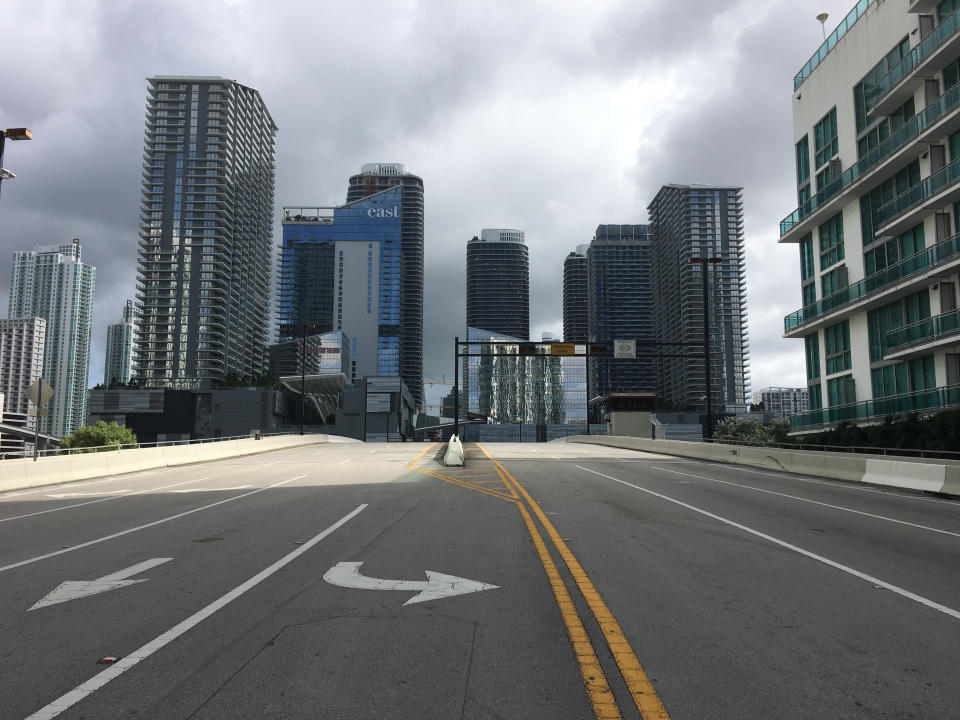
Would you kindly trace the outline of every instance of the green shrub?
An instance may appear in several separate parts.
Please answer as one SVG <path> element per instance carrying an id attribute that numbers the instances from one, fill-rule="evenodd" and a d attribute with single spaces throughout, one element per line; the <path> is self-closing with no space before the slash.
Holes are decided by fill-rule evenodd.
<path id="1" fill-rule="evenodd" d="M 84 426 L 73 433 L 64 437 L 59 447 L 73 449 L 98 448 L 102 451 L 116 448 L 121 445 L 135 445 L 137 441 L 136 435 L 131 429 L 113 422 L 108 423 L 102 420 L 91 426 Z M 85 450 L 89 452 L 93 450 Z"/>

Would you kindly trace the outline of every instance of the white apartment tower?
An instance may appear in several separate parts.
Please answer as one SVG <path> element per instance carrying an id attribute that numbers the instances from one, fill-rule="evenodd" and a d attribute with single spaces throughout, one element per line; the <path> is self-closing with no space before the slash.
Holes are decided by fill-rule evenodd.
<path id="1" fill-rule="evenodd" d="M 104 385 L 109 386 L 112 382 L 127 383 L 131 379 L 133 372 L 133 352 L 137 328 L 135 307 L 132 300 L 127 300 L 123 311 L 122 322 L 109 325 L 107 331 L 106 349 L 104 364 Z"/>
<path id="2" fill-rule="evenodd" d="M 931 413 L 960 402 L 960 314 L 957 310 L 960 251 L 960 0 L 860 0 L 794 79 L 792 98 L 798 207 L 780 223 L 780 241 L 800 246 L 801 308 L 785 318 L 785 336 L 804 341 L 810 410 L 791 419 L 793 431 L 814 431 L 843 421 L 872 422 L 897 412 Z"/>
<path id="3" fill-rule="evenodd" d="M 809 394 L 806 388 L 767 387 L 755 393 L 754 397 L 755 401 L 758 397 L 764 406 L 764 412 L 775 418 L 783 418 L 807 412 L 809 408 Z"/>
<path id="4" fill-rule="evenodd" d="M 46 321 L 45 345 L 42 376 L 55 392 L 47 407 L 49 414 L 41 419 L 40 431 L 60 438 L 81 427 L 85 421 L 92 313 L 95 281 L 95 268 L 82 262 L 79 239 L 67 244 L 37 247 L 33 250 L 14 252 L 9 302 L 10 318 L 39 317 Z"/>
<path id="5" fill-rule="evenodd" d="M 26 390 L 29 385 L 42 375 L 47 321 L 38 317 L 0 319 L 0 393 L 4 398 L 4 402 L 0 409 L 0 418 L 4 418 L 18 423 L 26 418 L 29 406 Z M 27 427 L 34 428 L 34 418 L 25 421 Z"/>

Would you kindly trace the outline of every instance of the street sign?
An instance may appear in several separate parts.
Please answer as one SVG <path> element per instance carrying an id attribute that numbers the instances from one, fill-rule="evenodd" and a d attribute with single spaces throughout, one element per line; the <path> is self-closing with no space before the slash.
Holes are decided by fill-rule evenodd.
<path id="1" fill-rule="evenodd" d="M 47 409 L 39 409 L 34 406 L 28 407 L 28 416 L 37 416 L 44 417 L 48 416 L 49 412 Z"/>
<path id="2" fill-rule="evenodd" d="M 41 377 L 36 380 L 27 387 L 27 395 L 30 401 L 36 406 L 43 406 L 53 397 L 54 391 Z"/>
<path id="3" fill-rule="evenodd" d="M 575 347 L 573 343 L 563 343 L 555 342 L 550 345 L 551 355 L 558 356 L 573 356 L 575 353 Z"/>
<path id="4" fill-rule="evenodd" d="M 377 579 L 361 575 L 359 569 L 363 562 L 340 562 L 324 574 L 323 579 L 330 584 L 341 587 L 357 589 L 378 590 L 414 591 L 418 593 L 404 603 L 405 605 L 498 588 L 498 586 L 426 570 L 427 581 L 412 581 Z"/>
<path id="5" fill-rule="evenodd" d="M 518 344 L 518 354 L 522 356 L 527 355 L 537 355 L 537 344 L 535 343 L 524 342 Z"/>
<path id="6" fill-rule="evenodd" d="M 588 347 L 588 354 L 597 357 L 607 357 L 609 350 L 607 343 L 590 343 Z"/>
<path id="7" fill-rule="evenodd" d="M 636 359 L 636 340 L 614 339 L 614 359 Z"/>

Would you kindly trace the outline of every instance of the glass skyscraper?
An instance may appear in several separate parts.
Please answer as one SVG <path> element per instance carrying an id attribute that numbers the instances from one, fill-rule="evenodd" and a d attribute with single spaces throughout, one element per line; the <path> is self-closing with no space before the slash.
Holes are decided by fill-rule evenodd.
<path id="1" fill-rule="evenodd" d="M 67 244 L 38 247 L 32 250 L 14 253 L 9 312 L 11 318 L 38 317 L 46 320 L 43 378 L 53 388 L 54 394 L 47 407 L 49 415 L 40 419 L 40 431 L 59 437 L 72 433 L 85 424 L 93 304 L 96 269 L 82 262 L 79 239 Z"/>
<path id="2" fill-rule="evenodd" d="M 138 274 L 137 307 L 141 312 L 135 366 L 142 386 L 200 388 L 215 384 L 231 373 L 249 378 L 265 372 L 267 365 L 275 167 L 275 137 L 277 129 L 258 91 L 231 80 L 218 77 L 149 77 Z"/>
<path id="3" fill-rule="evenodd" d="M 522 231 L 505 229 L 483 229 L 479 238 L 475 237 L 467 243 L 466 272 L 466 323 L 468 328 L 477 328 L 524 340 L 529 339 L 529 254 Z"/>
<path id="4" fill-rule="evenodd" d="M 302 337 L 304 324 L 313 325 L 307 335 L 342 330 L 349 338 L 350 380 L 371 376 L 399 376 L 401 365 L 401 311 L 402 187 L 395 187 L 362 199 L 335 207 L 284 207 L 278 302 L 279 341 L 283 343 Z"/>
<path id="5" fill-rule="evenodd" d="M 106 349 L 104 363 L 104 384 L 108 386 L 113 382 L 126 383 L 131 379 L 133 372 L 133 352 L 136 333 L 136 316 L 135 307 L 132 301 L 128 299 L 123 311 L 122 322 L 109 325 L 107 331 Z"/>
<path id="6" fill-rule="evenodd" d="M 566 342 L 585 342 L 589 340 L 588 283 L 587 245 L 580 245 L 575 252 L 571 252 L 564 261 L 563 292 L 563 337 Z"/>
<path id="7" fill-rule="evenodd" d="M 637 359 L 591 358 L 591 395 L 604 395 L 614 392 L 653 392 L 656 386 L 656 363 L 650 353 L 657 352 L 654 342 L 654 295 L 652 269 L 652 239 L 647 225 L 628 225 L 606 224 L 598 226 L 586 254 L 588 280 L 587 297 L 590 340 L 611 345 L 615 339 L 636 340 Z"/>
<path id="8" fill-rule="evenodd" d="M 667 357 L 658 362 L 656 393 L 659 400 L 680 409 L 704 407 L 705 373 L 702 348 L 705 319 L 703 313 L 701 264 L 689 262 L 690 258 L 720 258 L 719 264 L 708 264 L 709 321 L 711 362 L 711 398 L 715 412 L 733 412 L 745 410 L 749 386 L 749 357 L 747 327 L 746 287 L 742 208 L 742 188 L 725 186 L 667 185 L 662 187 L 648 208 L 653 247 L 656 341 L 683 344 L 662 346 L 664 353 L 699 353 L 701 357 Z"/>
<path id="9" fill-rule="evenodd" d="M 471 327 L 467 329 L 467 352 L 476 356 L 463 358 L 463 385 L 466 397 L 461 403 L 469 412 L 486 416 L 498 423 L 561 424 L 586 424 L 586 382 L 584 346 L 574 348 L 581 356 L 549 356 L 549 344 L 536 344 L 538 354 L 518 355 L 522 339 Z M 484 345 L 483 341 L 501 341 L 506 344 Z"/>
<path id="10" fill-rule="evenodd" d="M 424 400 L 423 391 L 423 304 L 424 282 L 424 186 L 421 178 L 406 171 L 403 164 L 389 163 L 371 163 L 362 165 L 360 174 L 350 176 L 347 197 L 348 204 L 388 189 L 399 188 L 402 192 L 400 207 L 401 232 L 399 298 L 399 314 L 396 328 L 386 329 L 386 335 L 399 337 L 399 373 L 417 406 L 422 406 Z"/>

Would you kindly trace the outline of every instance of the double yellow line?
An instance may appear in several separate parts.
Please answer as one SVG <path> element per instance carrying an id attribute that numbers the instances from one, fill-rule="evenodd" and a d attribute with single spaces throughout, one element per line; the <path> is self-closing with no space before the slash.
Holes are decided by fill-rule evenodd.
<path id="1" fill-rule="evenodd" d="M 539 505 L 516 479 L 482 446 L 478 444 L 483 453 L 491 460 L 506 485 L 516 491 L 524 502 L 515 501 L 536 548 L 538 555 L 545 570 L 572 644 L 587 691 L 597 719 L 609 719 L 622 717 L 581 619 L 543 538 L 529 511 L 534 513 L 569 571 L 598 624 L 633 699 L 644 720 L 669 720 L 669 716 L 619 624 L 580 564 Z"/>

